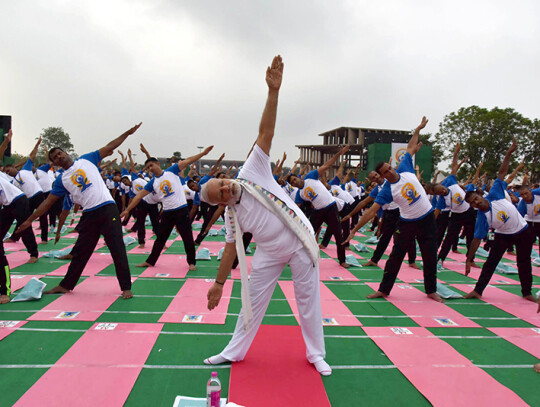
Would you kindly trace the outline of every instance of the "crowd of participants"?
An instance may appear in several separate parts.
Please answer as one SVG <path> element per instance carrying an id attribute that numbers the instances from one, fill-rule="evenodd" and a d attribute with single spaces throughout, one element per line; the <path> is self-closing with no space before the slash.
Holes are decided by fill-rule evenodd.
<path id="1" fill-rule="evenodd" d="M 523 298 L 538 302 L 532 291 L 532 251 L 535 240 L 540 237 L 540 187 L 529 183 L 527 173 L 519 185 L 512 184 L 522 167 L 523 162 L 508 176 L 509 164 L 517 146 L 515 139 L 507 151 L 496 178 L 490 181 L 485 173 L 481 176 L 482 163 L 477 163 L 476 172 L 465 180 L 457 180 L 458 170 L 468 157 L 459 160 L 460 144 L 456 144 L 450 174 L 438 183 L 439 171 L 430 182 L 425 182 L 413 156 L 421 147 L 418 136 L 427 123 L 425 116 L 412 135 L 400 163 L 382 162 L 363 180 L 358 179 L 359 167 L 346 169 L 348 145 L 319 167 L 296 161 L 290 171 L 283 172 L 286 154 L 271 169 L 269 156 L 277 111 L 277 100 L 283 68 L 282 58 L 276 57 L 266 73 L 269 94 L 257 138 L 243 166 L 237 169 L 234 165 L 223 171 L 221 156 L 207 174 L 198 174 L 195 163 L 211 151 L 213 146 L 189 158 L 169 161 L 165 167 L 140 143 L 146 161 L 137 166 L 130 149 L 126 155 L 119 151 L 122 162 L 103 161 L 141 127 L 140 123 L 99 149 L 74 159 L 57 146 L 45 152 L 46 162 L 35 162 L 41 138 L 23 163 L 3 166 L 0 172 L 0 236 L 4 242 L 22 241 L 29 255 L 28 263 L 38 262 L 38 246 L 31 223 L 39 218 L 39 244 L 47 244 L 50 232 L 57 243 L 69 213 L 83 211 L 75 230 L 79 235 L 71 252 L 63 258 L 71 260 L 67 273 L 59 284 L 45 294 L 65 293 L 74 289 L 101 236 L 110 250 L 123 299 L 132 298 L 131 278 L 123 236 L 125 232 L 136 232 L 140 249 L 146 247 L 148 217 L 155 236 L 150 254 L 140 267 L 155 267 L 173 229 L 181 236 L 189 269 L 196 270 L 196 250 L 217 220 L 223 217 L 226 228 L 226 245 L 215 283 L 208 293 L 209 309 L 215 308 L 221 297 L 221 290 L 232 268 L 245 268 L 244 252 L 253 239 L 257 245 L 250 287 L 242 297 L 242 309 L 232 341 L 223 352 L 205 360 L 207 365 L 242 360 L 258 328 L 276 282 L 285 264 L 291 264 L 294 282 L 307 284 L 296 292 L 308 359 L 322 375 L 331 374 L 331 368 L 324 361 L 325 354 L 320 321 L 320 301 L 318 287 L 318 249 L 325 248 L 334 236 L 339 264 L 347 269 L 346 253 L 358 230 L 370 222 L 378 239 L 377 246 L 366 266 L 376 266 L 392 240 L 393 246 L 378 290 L 367 298 L 385 297 L 390 294 L 406 254 L 409 266 L 420 270 L 416 262 L 417 243 L 422 256 L 425 293 L 433 300 L 443 302 L 436 289 L 436 275 L 451 251 L 456 252 L 459 239 L 465 239 L 467 250 L 465 275 L 476 266 L 475 255 L 481 243 L 489 253 L 475 287 L 465 298 L 480 298 L 504 254 L 515 255 Z M 2 243 L 0 255 L 0 304 L 9 302 L 11 293 L 9 267 Z M 0 160 L 13 137 L 11 130 L 0 146 Z M 276 202 L 299 223 L 300 227 L 273 208 Z M 197 236 L 193 236 L 192 223 L 202 218 L 204 222 Z M 282 236 L 276 228 L 284 225 L 292 231 L 289 237 Z M 275 248 L 288 239 L 287 256 Z M 308 259 L 303 264 L 292 267 L 298 256 Z M 130 229 L 125 229 L 131 216 L 136 219 Z M 258 279 L 260 270 L 273 275 Z M 327 178 L 328 171 L 336 168 L 335 177 Z M 12 236 L 7 232 L 17 222 Z M 320 237 L 323 223 L 327 229 Z"/>

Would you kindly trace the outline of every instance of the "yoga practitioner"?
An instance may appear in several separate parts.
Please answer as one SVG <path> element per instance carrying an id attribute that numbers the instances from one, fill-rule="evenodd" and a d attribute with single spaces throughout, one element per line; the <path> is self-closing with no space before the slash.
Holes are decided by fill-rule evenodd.
<path id="1" fill-rule="evenodd" d="M 467 192 L 465 199 L 471 206 L 478 209 L 473 241 L 467 255 L 465 275 L 469 275 L 473 260 L 481 240 L 485 238 L 490 228 L 494 229 L 495 237 L 487 259 L 483 265 L 481 273 L 474 290 L 467 294 L 464 298 L 481 298 L 483 292 L 490 280 L 496 268 L 508 247 L 515 244 L 517 251 L 517 263 L 522 295 L 526 299 L 537 303 L 536 299 L 532 294 L 532 273 L 531 254 L 534 238 L 532 230 L 516 208 L 505 196 L 506 184 L 504 179 L 508 171 L 510 157 L 517 147 L 517 142 L 515 138 L 506 154 L 498 173 L 498 177 L 491 187 L 488 195 L 484 198 L 476 191 Z"/>
<path id="2" fill-rule="evenodd" d="M 312 227 L 306 217 L 277 183 L 272 174 L 269 155 L 274 133 L 277 111 L 278 95 L 282 79 L 283 64 L 280 56 L 276 56 L 266 73 L 266 81 L 269 89 L 267 101 L 261 120 L 256 145 L 241 169 L 236 180 L 226 179 L 212 179 L 202 187 L 202 196 L 206 201 L 228 206 L 226 217 L 226 244 L 215 282 L 207 293 L 208 307 L 211 311 L 219 304 L 225 282 L 237 253 L 239 254 L 242 282 L 242 307 L 232 339 L 222 352 L 205 360 L 204 364 L 217 364 L 243 360 L 254 338 L 263 318 L 279 277 L 287 263 L 291 268 L 301 328 L 306 346 L 307 358 L 321 375 L 331 375 L 331 367 L 324 361 L 325 353 L 319 285 L 319 252 Z M 251 275 L 248 284 L 246 263 L 241 238 L 243 232 L 250 232 L 257 243 L 257 249 L 253 258 Z"/>
<path id="3" fill-rule="evenodd" d="M 19 226 L 20 232 L 32 226 L 32 221 L 46 213 L 55 202 L 70 193 L 73 203 L 84 208 L 79 224 L 79 235 L 72 251 L 73 257 L 65 276 L 58 286 L 45 292 L 45 294 L 66 293 L 74 289 L 84 269 L 98 242 L 100 235 L 103 235 L 114 262 L 117 277 L 122 293 L 122 298 L 127 299 L 132 298 L 131 287 L 131 278 L 123 236 L 120 215 L 110 193 L 102 179 L 97 165 L 103 158 L 108 156 L 126 140 L 128 136 L 136 132 L 142 122 L 127 131 L 100 149 L 85 155 L 74 161 L 68 154 L 58 147 L 51 149 L 49 153 L 49 158 L 53 165 L 63 168 L 63 172 L 58 176 L 48 197 L 24 223 Z"/>
<path id="4" fill-rule="evenodd" d="M 394 284 L 406 252 L 411 240 L 416 239 L 419 245 L 422 256 L 425 293 L 430 298 L 440 303 L 444 300 L 436 293 L 436 261 L 437 253 L 436 240 L 437 228 L 432 206 L 426 194 L 415 173 L 412 157 L 421 147 L 422 143 L 418 141 L 420 130 L 424 128 L 428 121 L 424 116 L 421 123 L 416 129 L 407 146 L 407 151 L 399 165 L 397 172 L 388 162 L 381 162 L 376 166 L 375 171 L 387 180 L 371 208 L 364 214 L 347 239 L 349 241 L 354 238 L 356 231 L 374 217 L 381 206 L 393 202 L 399 206 L 400 214 L 396 233 L 394 235 L 394 246 L 385 266 L 382 282 L 376 292 L 367 296 L 367 298 L 376 298 L 388 296 Z"/>

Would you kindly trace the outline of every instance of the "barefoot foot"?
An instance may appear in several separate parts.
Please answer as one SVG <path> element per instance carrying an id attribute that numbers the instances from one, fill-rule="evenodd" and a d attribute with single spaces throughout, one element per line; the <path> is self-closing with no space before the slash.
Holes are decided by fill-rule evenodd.
<path id="1" fill-rule="evenodd" d="M 128 299 L 133 298 L 133 294 L 132 293 L 130 290 L 124 290 L 122 293 L 122 298 L 124 299 Z"/>
<path id="2" fill-rule="evenodd" d="M 64 260 L 71 260 L 73 258 L 72 254 L 67 254 L 65 255 L 60 257 L 57 259 Z"/>
<path id="3" fill-rule="evenodd" d="M 188 268 L 189 268 L 189 271 L 194 271 L 196 270 L 196 266 L 195 265 L 191 265 L 191 263 Z"/>
<path id="4" fill-rule="evenodd" d="M 415 269 L 420 270 L 420 267 L 415 263 L 409 263 L 409 267 Z"/>
<path id="5" fill-rule="evenodd" d="M 435 292 L 436 293 L 427 294 L 427 296 L 435 301 L 442 303 L 444 303 L 444 299 L 443 299 Z"/>
<path id="6" fill-rule="evenodd" d="M 143 249 L 145 246 L 145 244 L 143 243 L 141 244 L 139 244 L 138 248 Z"/>
<path id="7" fill-rule="evenodd" d="M 372 299 L 377 298 L 383 298 L 387 296 L 387 295 L 379 291 L 377 291 L 373 293 L 366 296 L 366 298 Z"/>
<path id="8" fill-rule="evenodd" d="M 33 256 L 32 256 L 27 263 L 28 264 L 32 264 L 37 262 L 38 260 L 38 258 Z"/>
<path id="9" fill-rule="evenodd" d="M 5 304 L 9 302 L 10 302 L 10 297 L 7 295 L 0 295 L 0 304 Z"/>
<path id="10" fill-rule="evenodd" d="M 482 268 L 474 262 L 472 264 L 471 262 L 471 267 L 476 268 Z"/>
<path id="11" fill-rule="evenodd" d="M 536 364 L 535 363 L 534 368 L 537 373 L 540 373 L 540 363 Z"/>
<path id="12" fill-rule="evenodd" d="M 345 262 L 341 263 L 340 262 L 340 266 L 344 268 L 348 268 L 351 266 Z"/>
<path id="13" fill-rule="evenodd" d="M 152 265 L 147 262 L 144 262 L 138 265 L 135 266 L 137 267 L 153 267 Z"/>
<path id="14" fill-rule="evenodd" d="M 527 295 L 529 296 L 524 296 L 523 298 L 529 301 L 536 303 L 538 303 L 538 300 L 532 295 Z"/>
<path id="15" fill-rule="evenodd" d="M 57 286 L 43 293 L 46 294 L 60 294 L 69 293 L 70 291 L 61 286 Z"/>
<path id="16" fill-rule="evenodd" d="M 364 263 L 364 265 L 362 266 L 368 267 L 373 266 L 377 266 L 377 263 L 374 262 L 370 260 L 368 262 Z"/>
<path id="17" fill-rule="evenodd" d="M 465 299 L 477 298 L 480 299 L 481 297 L 481 295 L 479 294 L 473 290 L 474 291 L 472 291 L 464 296 Z"/>

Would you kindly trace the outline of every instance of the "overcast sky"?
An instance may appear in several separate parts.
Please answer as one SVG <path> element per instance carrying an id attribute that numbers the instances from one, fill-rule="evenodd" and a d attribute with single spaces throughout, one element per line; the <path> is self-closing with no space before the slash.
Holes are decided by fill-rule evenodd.
<path id="1" fill-rule="evenodd" d="M 0 114 L 13 116 L 14 151 L 28 155 L 43 127 L 61 126 L 69 133 L 79 155 L 97 149 L 141 120 L 144 126 L 121 147 L 136 149 L 141 141 L 154 156 L 168 156 L 179 150 L 185 157 L 198 152 L 197 146 L 216 145 L 209 158 L 217 158 L 222 151 L 228 159 L 244 159 L 256 135 L 266 96 L 265 70 L 275 54 L 281 54 L 286 65 L 280 99 L 276 132 L 271 157 L 274 161 L 286 150 L 290 163 L 299 156 L 294 144 L 323 144 L 318 134 L 341 126 L 413 129 L 425 114 L 430 121 L 425 131 L 436 133 L 443 116 L 464 106 L 511 107 L 530 118 L 539 117 L 540 1 L 372 1 L 305 0 L 231 1 L 43 0 L 2 1 Z"/>

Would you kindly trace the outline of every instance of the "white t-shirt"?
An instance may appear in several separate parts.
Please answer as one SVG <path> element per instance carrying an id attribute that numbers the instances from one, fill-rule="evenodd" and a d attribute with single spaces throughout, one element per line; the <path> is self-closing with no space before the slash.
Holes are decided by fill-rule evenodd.
<path id="1" fill-rule="evenodd" d="M 165 212 L 179 209 L 188 205 L 187 203 L 183 186 L 179 176 L 179 168 L 177 164 L 175 164 L 163 171 L 161 177 L 153 177 L 146 185 L 144 189 L 150 192 L 155 192 L 155 197 L 160 203 L 161 201 Z"/>
<path id="2" fill-rule="evenodd" d="M 292 253 L 304 246 L 291 230 L 275 215 L 267 209 L 248 193 L 243 191 L 240 201 L 235 207 L 242 232 L 249 232 L 253 234 L 254 240 L 257 244 L 257 251 L 262 250 L 266 253 L 280 255 L 284 253 Z M 256 144 L 239 173 L 237 178 L 252 181 L 268 191 L 284 202 L 304 223 L 313 234 L 312 227 L 308 219 L 288 195 L 273 178 L 269 156 Z M 235 241 L 230 224 L 231 220 L 227 210 L 225 214 L 226 242 L 231 243 Z"/>
<path id="3" fill-rule="evenodd" d="M 7 180 L 4 177 L 0 177 L 0 204 L 7 206 L 11 204 L 15 200 L 20 197 L 24 195 L 19 189 L 14 186 Z"/>
<path id="4" fill-rule="evenodd" d="M 382 206 L 393 201 L 397 204 L 400 210 L 400 217 L 406 221 L 413 221 L 421 219 L 433 211 L 432 206 L 423 187 L 416 176 L 410 153 L 405 153 L 397 170 L 400 177 L 395 183 L 385 182 L 374 202 Z"/>
<path id="5" fill-rule="evenodd" d="M 184 184 L 183 186 L 186 199 L 187 200 L 193 200 L 195 196 L 196 192 L 190 189 L 187 185 L 188 184 Z"/>
<path id="6" fill-rule="evenodd" d="M 22 168 L 14 178 L 13 184 L 22 190 L 28 198 L 31 198 L 37 194 L 43 192 L 43 191 L 33 172 L 33 163 L 29 158 Z"/>
<path id="7" fill-rule="evenodd" d="M 35 176 L 44 193 L 45 192 L 50 192 L 55 179 L 53 171 L 50 170 L 50 165 L 46 164 L 37 168 Z"/>
<path id="8" fill-rule="evenodd" d="M 97 150 L 93 152 L 83 155 L 73 163 L 71 167 L 59 174 L 55 181 L 51 194 L 62 197 L 69 193 L 74 204 L 78 204 L 87 212 L 114 202 L 110 193 L 103 181 L 97 166 L 101 158 L 99 151 Z"/>
<path id="9" fill-rule="evenodd" d="M 324 209 L 335 203 L 332 195 L 324 185 L 319 180 L 319 174 L 317 170 L 313 170 L 306 175 L 304 179 L 304 184 L 303 188 L 299 190 L 300 196 L 303 200 L 311 202 L 315 210 L 319 210 Z"/>
<path id="10" fill-rule="evenodd" d="M 330 191 L 333 196 L 342 200 L 346 203 L 349 204 L 353 204 L 354 202 L 354 197 L 344 190 L 338 185 L 331 185 L 330 187 Z"/>
<path id="11" fill-rule="evenodd" d="M 358 187 L 355 181 L 353 179 L 345 184 L 345 190 L 355 198 L 358 196 Z"/>

